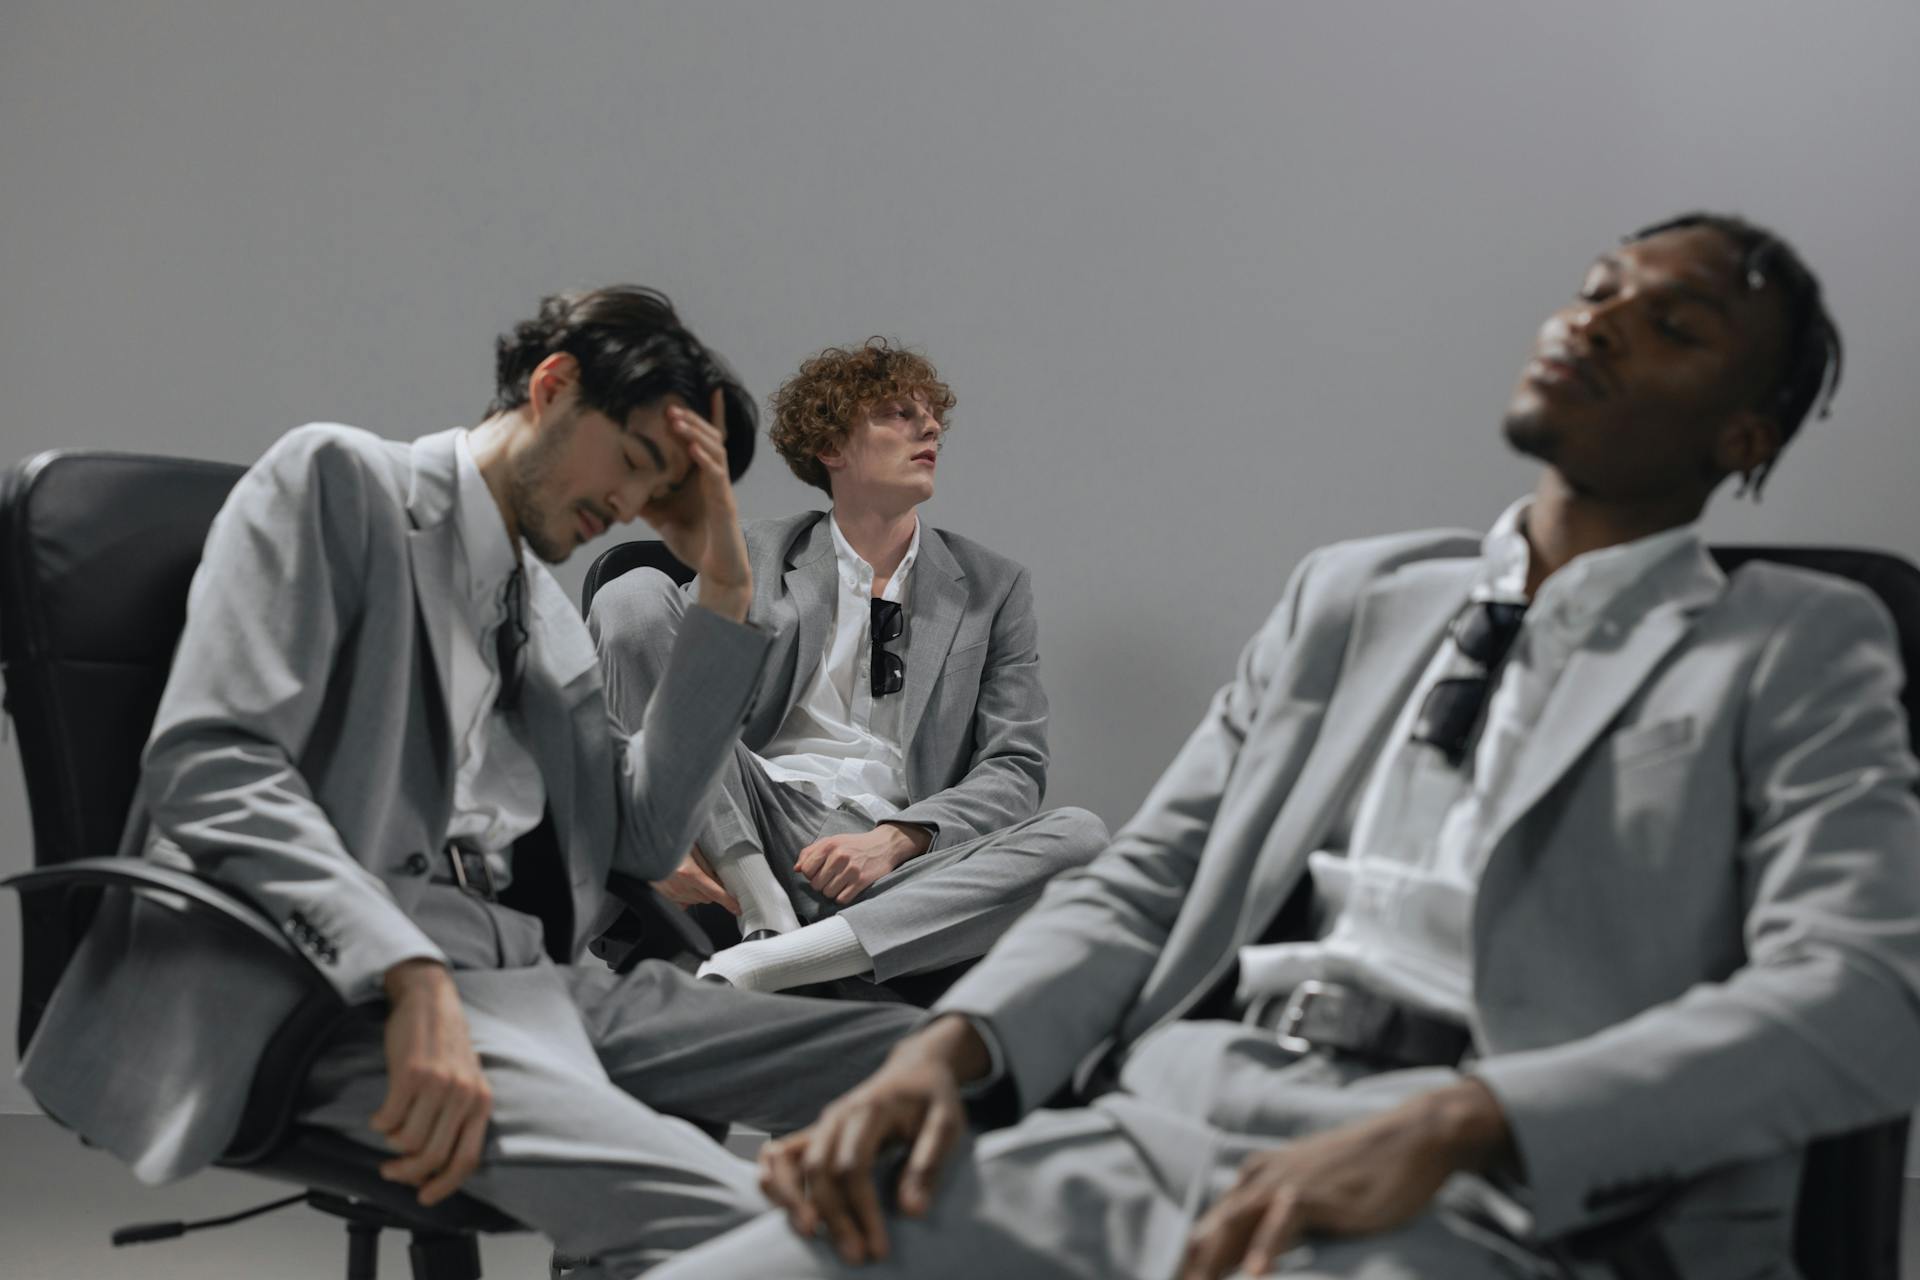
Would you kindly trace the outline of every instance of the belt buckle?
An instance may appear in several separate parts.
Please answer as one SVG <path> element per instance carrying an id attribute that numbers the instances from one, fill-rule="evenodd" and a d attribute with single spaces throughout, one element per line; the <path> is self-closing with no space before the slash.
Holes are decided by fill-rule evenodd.
<path id="1" fill-rule="evenodd" d="M 1276 1027 L 1276 1041 L 1282 1048 L 1299 1055 L 1305 1055 L 1315 1048 L 1312 1042 L 1296 1034 L 1296 1030 L 1304 1020 L 1309 1006 L 1326 991 L 1326 984 L 1316 979 L 1307 979 L 1298 984 L 1289 994 Z"/>
<path id="2" fill-rule="evenodd" d="M 466 849 L 457 845 L 449 845 L 446 850 L 457 886 L 464 892 L 474 893 L 491 902 L 497 898 L 497 890 L 491 866 L 484 853 Z M 469 855 L 479 860 L 484 888 L 476 888 L 470 880 L 466 868 L 466 860 Z"/>

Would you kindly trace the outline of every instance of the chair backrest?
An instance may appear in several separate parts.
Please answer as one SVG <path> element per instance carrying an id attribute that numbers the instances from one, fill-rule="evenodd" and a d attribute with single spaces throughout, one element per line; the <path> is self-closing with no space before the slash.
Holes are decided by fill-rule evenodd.
<path id="1" fill-rule="evenodd" d="M 1814 1143 L 1809 1150 L 1802 1172 L 1795 1236 L 1796 1263 L 1806 1277 L 1846 1277 L 1850 1280 L 1898 1280 L 1900 1233 L 1908 1120 L 1904 1118 Z M 1920 748 L 1920 605 L 1920 569 L 1898 557 L 1875 551 L 1822 548 L 1741 546 L 1716 548 L 1714 554 L 1723 569 L 1731 572 L 1749 561 L 1761 560 L 1816 570 L 1850 579 L 1873 590 L 1892 614 L 1907 675 L 1902 697 L 1915 750 Z"/>
<path id="2" fill-rule="evenodd" d="M 211 521 L 244 469 L 228 464 L 116 453 L 46 452 L 11 468 L 0 491 L 0 669 L 5 670 L 5 705 L 18 733 L 32 823 L 35 865 L 115 854 L 138 781 L 140 760 L 184 618 L 186 594 Z M 23 907 L 24 956 L 19 1031 L 23 1049 L 86 922 Z"/>
<path id="3" fill-rule="evenodd" d="M 679 560 L 659 540 L 635 540 L 616 545 L 597 557 L 589 568 L 583 584 L 581 607 L 583 615 L 589 611 L 593 596 L 606 583 L 633 569 L 645 567 L 657 569 L 665 573 L 679 585 L 684 586 L 694 579 L 695 571 Z"/>

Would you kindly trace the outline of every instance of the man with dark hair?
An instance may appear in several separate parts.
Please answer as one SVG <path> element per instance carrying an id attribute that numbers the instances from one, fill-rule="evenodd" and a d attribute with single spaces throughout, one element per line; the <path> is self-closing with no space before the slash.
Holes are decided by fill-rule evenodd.
<path id="1" fill-rule="evenodd" d="M 1440 530 L 1338 544 L 1313 553 L 1142 810 L 1088 868 L 1060 879 L 872 1078 L 763 1155 L 763 1185 L 792 1221 L 770 1217 L 667 1264 L 662 1277 L 945 1276 L 1430 1277 L 1787 1275 L 1801 1152 L 1814 1139 L 1903 1113 L 1920 1097 L 1920 822 L 1894 629 L 1875 596 L 1840 579 L 1755 562 L 1723 575 L 1694 524 L 1727 476 L 1754 488 L 1839 369 L 1839 341 L 1812 276 L 1779 238 L 1735 220 L 1697 215 L 1647 230 L 1594 262 L 1574 299 L 1544 323 L 1504 416 L 1507 440 L 1544 464 L 1537 487 L 1481 536 Z M 963 1090 L 993 1090 L 1024 1121 L 963 1147 Z M 1583 1254 L 1597 1228 L 1640 1211 L 1633 1265 Z M 1070 1087 L 1090 1104 L 1078 1110 L 1034 1110 Z M 902 1146 L 883 1189 L 875 1185 L 876 1156 Z"/>
<path id="2" fill-rule="evenodd" d="M 716 902 L 735 912 L 744 941 L 712 957 L 700 974 L 768 992 L 867 975 L 880 982 L 932 972 L 980 956 L 1056 874 L 1086 862 L 1107 842 L 1104 824 L 1082 809 L 1037 814 L 1049 758 L 1032 594 L 1026 569 L 967 538 L 923 524 L 917 511 L 931 496 L 954 396 L 926 358 L 876 338 L 859 348 L 831 348 L 810 360 L 775 396 L 772 440 L 797 476 L 831 495 L 831 511 L 747 523 L 745 535 L 756 586 L 750 620 L 775 633 L 767 677 L 687 861 L 661 888 L 682 903 Z M 642 570 L 614 579 L 596 594 L 589 617 L 616 717 L 631 727 L 645 714 L 681 625 L 686 599 L 663 574 Z"/>
<path id="3" fill-rule="evenodd" d="M 763 1207 L 750 1168 L 676 1115 L 784 1129 L 803 1123 L 909 1022 L 904 1010 L 763 996 L 713 987 L 660 963 L 617 977 L 602 966 L 571 966 L 606 915 L 610 871 L 648 880 L 669 873 L 691 840 L 696 803 L 729 756 L 770 638 L 744 622 L 753 588 L 730 482 L 750 457 L 754 414 L 745 392 L 654 291 L 620 287 L 552 298 L 499 344 L 497 395 L 481 424 L 395 443 L 351 427 L 313 424 L 286 435 L 239 481 L 211 528 L 148 749 L 128 846 L 232 889 L 293 938 L 352 1009 L 302 1087 L 299 1119 L 384 1149 L 382 1173 L 434 1204 L 460 1187 L 624 1276 Z M 234 1133 L 262 1050 L 301 993 L 273 970 L 247 965 L 224 934 L 185 929 L 173 912 L 120 899 L 106 906 L 54 997 L 22 1069 L 45 1109 L 152 1180 L 180 1176 L 218 1156 Z M 590 637 L 572 604 L 542 564 L 637 516 L 703 575 L 652 703 L 630 736 L 611 729 Z"/>

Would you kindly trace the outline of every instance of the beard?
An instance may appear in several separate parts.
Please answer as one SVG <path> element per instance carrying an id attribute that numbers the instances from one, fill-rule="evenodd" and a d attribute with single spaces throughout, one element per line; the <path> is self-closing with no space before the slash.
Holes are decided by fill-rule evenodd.
<path id="1" fill-rule="evenodd" d="M 574 549 L 570 528 L 558 538 L 546 525 L 551 515 L 565 506 L 558 499 L 548 495 L 559 460 L 571 439 L 579 420 L 578 411 L 572 411 L 539 433 L 533 443 L 515 458 L 509 486 L 509 506 L 526 545 L 543 562 L 554 566 L 563 562 Z"/>

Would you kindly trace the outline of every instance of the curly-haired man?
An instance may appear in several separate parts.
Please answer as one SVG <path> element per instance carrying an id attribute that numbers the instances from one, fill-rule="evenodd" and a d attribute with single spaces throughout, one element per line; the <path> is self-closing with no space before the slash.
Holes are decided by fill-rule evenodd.
<path id="1" fill-rule="evenodd" d="M 1026 569 L 964 537 L 924 525 L 917 509 L 932 497 L 953 394 L 924 357 L 878 340 L 819 353 L 775 395 L 771 440 L 797 477 L 829 494 L 832 508 L 744 525 L 756 586 L 749 620 L 775 634 L 764 681 L 692 853 L 662 888 L 682 904 L 718 903 L 735 914 L 744 941 L 715 955 L 701 972 L 753 990 L 777 990 L 868 975 L 877 983 L 941 970 L 982 955 L 1056 873 L 1086 862 L 1107 842 L 1104 824 L 1086 810 L 1062 809 L 1036 815 L 1049 764 L 1031 587 Z M 590 617 L 616 716 L 639 725 L 685 612 L 685 597 L 660 573 L 626 573 L 597 592 Z"/>

